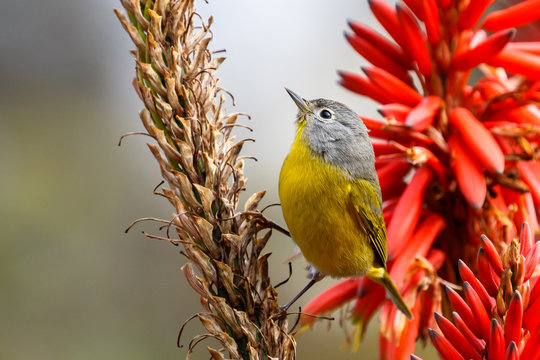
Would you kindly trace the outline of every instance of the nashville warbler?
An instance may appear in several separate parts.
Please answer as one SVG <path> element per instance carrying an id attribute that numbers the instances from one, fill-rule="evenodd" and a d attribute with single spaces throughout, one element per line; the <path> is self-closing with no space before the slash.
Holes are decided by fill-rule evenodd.
<path id="1" fill-rule="evenodd" d="M 343 104 L 327 99 L 306 100 L 286 88 L 299 110 L 297 117 L 297 131 L 289 153 L 282 166 L 279 181 L 279 194 L 284 217 L 292 237 L 313 269 L 311 282 L 284 308 L 287 308 L 311 286 L 326 275 L 337 278 L 359 276 L 363 275 L 385 287 L 387 294 L 393 302 L 409 319 L 413 317 L 386 269 L 387 252 L 386 243 L 386 229 L 382 214 L 382 198 L 378 179 L 374 164 L 375 156 L 366 127 L 356 113 Z"/>

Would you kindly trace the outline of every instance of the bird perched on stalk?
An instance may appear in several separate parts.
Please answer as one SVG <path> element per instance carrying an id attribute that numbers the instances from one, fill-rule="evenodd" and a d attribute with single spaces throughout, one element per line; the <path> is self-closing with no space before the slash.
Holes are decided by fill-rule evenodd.
<path id="1" fill-rule="evenodd" d="M 391 300 L 408 318 L 412 318 L 412 314 L 386 270 L 387 251 L 386 244 L 386 229 L 382 214 L 382 198 L 378 179 L 374 164 L 375 158 L 367 129 L 356 113 L 343 104 L 327 99 L 306 100 L 290 90 L 286 89 L 299 109 L 297 117 L 297 132 L 289 153 L 282 166 L 279 182 L 279 193 L 283 214 L 292 237 L 313 269 L 311 281 L 295 298 L 284 307 L 286 309 L 315 283 L 327 275 L 338 278 L 366 275 L 371 280 L 384 286 Z"/>

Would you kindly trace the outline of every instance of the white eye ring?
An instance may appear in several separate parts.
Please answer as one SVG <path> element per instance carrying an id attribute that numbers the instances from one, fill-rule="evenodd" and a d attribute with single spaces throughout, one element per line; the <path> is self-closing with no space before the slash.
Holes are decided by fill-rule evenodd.
<path id="1" fill-rule="evenodd" d="M 319 116 L 323 119 L 325 119 L 327 120 L 332 118 L 332 113 L 327 109 L 323 109 L 319 112 Z"/>

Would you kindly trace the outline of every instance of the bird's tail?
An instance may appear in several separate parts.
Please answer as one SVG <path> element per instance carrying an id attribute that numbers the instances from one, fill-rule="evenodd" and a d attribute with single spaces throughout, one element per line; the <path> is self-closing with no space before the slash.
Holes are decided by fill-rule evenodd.
<path id="1" fill-rule="evenodd" d="M 410 309 L 406 304 L 395 284 L 384 267 L 372 267 L 367 271 L 366 276 L 373 281 L 383 286 L 386 290 L 386 292 L 392 301 L 395 305 L 408 319 L 412 320 L 413 316 Z"/>

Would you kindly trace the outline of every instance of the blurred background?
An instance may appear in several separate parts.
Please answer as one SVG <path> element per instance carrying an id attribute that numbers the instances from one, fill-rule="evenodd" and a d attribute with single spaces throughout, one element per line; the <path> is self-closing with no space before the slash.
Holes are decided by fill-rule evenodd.
<path id="1" fill-rule="evenodd" d="M 161 180 L 159 169 L 146 147 L 147 137 L 129 137 L 118 147 L 119 136 L 127 132 L 143 130 L 137 114 L 141 106 L 130 84 L 135 68 L 129 51 L 133 46 L 111 10 L 120 2 L 107 0 L 85 1 L 52 0 L 45 2 L 22 0 L 2 3 L 0 15 L 0 261 L 0 359 L 185 359 L 190 338 L 203 331 L 196 320 L 187 325 L 182 341 L 184 348 L 176 348 L 176 337 L 181 324 L 201 308 L 195 295 L 187 285 L 179 268 L 186 262 L 176 246 L 142 237 L 141 230 L 157 234 L 157 224 L 141 223 L 125 235 L 124 230 L 136 218 L 151 216 L 170 219 L 173 208 L 164 200 L 152 195 L 152 190 Z M 338 87 L 336 69 L 358 71 L 363 61 L 349 48 L 342 34 L 349 18 L 373 24 L 366 1 L 279 0 L 264 2 L 235 0 L 198 2 L 202 17 L 215 16 L 213 50 L 226 49 L 228 59 L 218 72 L 223 86 L 235 95 L 236 107 L 229 102 L 229 112 L 249 112 L 253 120 L 242 120 L 255 131 L 240 130 L 237 135 L 257 138 L 257 142 L 246 146 L 244 152 L 259 159 L 247 164 L 248 194 L 267 188 L 266 204 L 278 202 L 277 189 L 279 170 L 293 137 L 296 107 L 282 88 L 287 86 L 307 98 L 324 97 L 342 101 L 364 115 L 375 116 L 376 105 Z M 359 353 L 342 350 L 346 335 L 335 320 L 329 333 L 323 322 L 298 340 L 298 358 L 377 359 L 377 320 L 373 321 Z M 292 241 L 276 234 L 270 241 L 271 277 L 276 284 L 288 275 L 286 259 L 295 253 Z M 292 280 L 280 289 L 280 303 L 286 303 L 307 281 L 301 259 L 294 263 Z M 301 305 L 334 282 L 326 279 L 301 299 Z M 284 226 L 279 209 L 273 207 L 268 216 Z M 208 359 L 204 343 L 191 358 Z M 434 358 L 430 350 L 417 352 L 426 359 Z"/>

